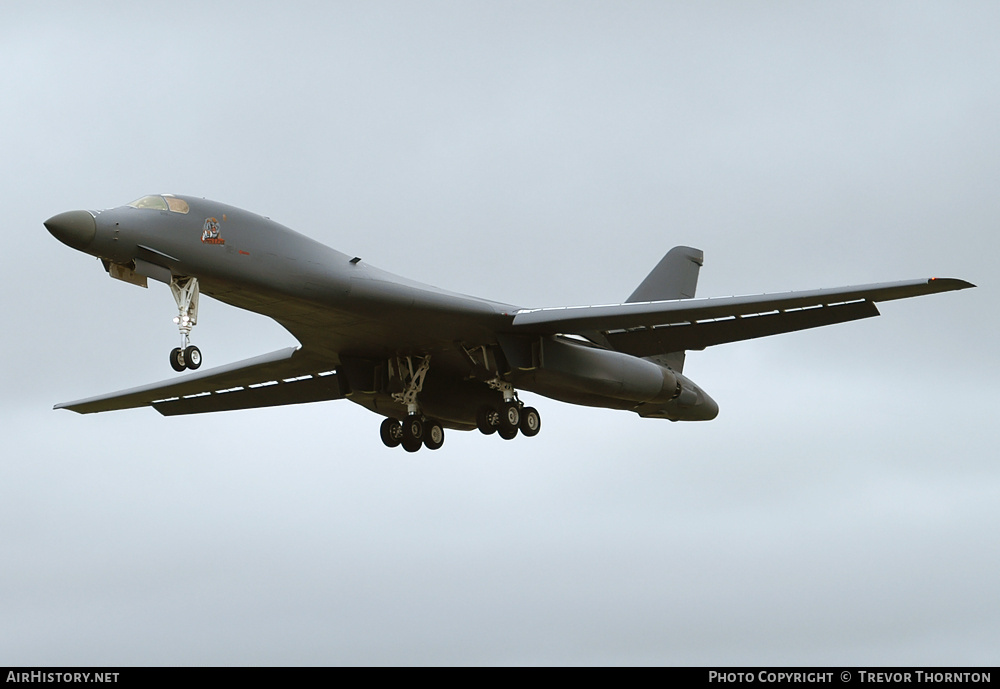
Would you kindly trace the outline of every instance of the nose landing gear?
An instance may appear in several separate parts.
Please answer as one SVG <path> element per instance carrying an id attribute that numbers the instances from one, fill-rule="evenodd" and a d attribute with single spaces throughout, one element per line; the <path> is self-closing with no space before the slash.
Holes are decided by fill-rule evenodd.
<path id="1" fill-rule="evenodd" d="M 197 370 L 202 362 L 202 356 L 200 350 L 195 346 L 190 344 L 190 333 L 197 321 L 199 287 L 197 278 L 191 277 L 172 277 L 170 287 L 179 311 L 178 316 L 174 318 L 174 323 L 178 325 L 182 340 L 182 346 L 174 349 L 170 352 L 170 365 L 176 371 L 180 372 L 186 369 Z"/>

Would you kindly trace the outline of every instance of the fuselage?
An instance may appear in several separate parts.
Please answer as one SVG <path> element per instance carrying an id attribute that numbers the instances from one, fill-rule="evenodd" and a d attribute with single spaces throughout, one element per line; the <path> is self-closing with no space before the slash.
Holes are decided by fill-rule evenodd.
<path id="1" fill-rule="evenodd" d="M 719 409 L 712 399 L 684 376 L 652 361 L 556 336 L 534 342 L 516 338 L 502 339 L 519 307 L 444 290 L 391 274 L 322 244 L 265 217 L 235 207 L 195 197 L 166 195 L 145 197 L 128 205 L 101 211 L 75 211 L 51 218 L 45 226 L 64 243 L 102 259 L 106 265 L 168 283 L 176 276 L 196 276 L 202 293 L 237 307 L 265 315 L 280 323 L 312 354 L 345 369 L 357 365 L 366 373 L 377 361 L 410 356 L 430 357 L 434 362 L 421 398 L 436 416 L 454 427 L 473 427 L 476 407 L 498 394 L 485 383 L 490 376 L 500 377 L 518 387 L 568 402 L 636 411 L 645 416 L 692 420 L 713 418 Z M 399 417 L 407 412 L 387 391 L 375 389 L 358 389 L 351 399 L 382 414 Z M 476 365 L 476 348 L 490 348 L 498 353 L 492 360 L 484 351 L 484 367 Z M 517 353 L 526 345 L 530 351 L 526 358 Z"/>

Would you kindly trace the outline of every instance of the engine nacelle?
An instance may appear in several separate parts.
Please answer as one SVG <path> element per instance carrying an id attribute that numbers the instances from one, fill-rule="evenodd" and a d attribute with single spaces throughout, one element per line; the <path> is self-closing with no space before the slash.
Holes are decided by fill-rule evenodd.
<path id="1" fill-rule="evenodd" d="M 689 379 L 681 374 L 675 374 L 678 381 L 679 391 L 676 397 L 665 403 L 653 402 L 642 404 L 634 409 L 640 416 L 650 418 L 663 418 L 675 421 L 683 420 L 689 421 L 714 419 L 718 414 L 719 409 L 717 403 L 698 386 Z"/>
<path id="2" fill-rule="evenodd" d="M 717 404 L 688 378 L 650 360 L 592 346 L 556 336 L 539 338 L 529 344 L 501 340 L 505 354 L 511 362 L 514 386 L 555 399 L 576 404 L 608 408 L 633 410 L 643 416 L 681 420 L 709 420 L 718 414 Z"/>

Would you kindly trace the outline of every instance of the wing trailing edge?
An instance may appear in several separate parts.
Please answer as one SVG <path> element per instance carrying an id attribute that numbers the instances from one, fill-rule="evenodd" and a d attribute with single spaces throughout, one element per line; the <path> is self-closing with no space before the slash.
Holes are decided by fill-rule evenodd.
<path id="1" fill-rule="evenodd" d="M 104 395 L 55 405 L 54 409 L 66 409 L 83 414 L 151 406 L 164 415 L 176 415 L 242 409 L 338 399 L 345 397 L 338 377 L 329 362 L 314 358 L 296 347 L 290 347 L 249 359 L 164 381 Z"/>

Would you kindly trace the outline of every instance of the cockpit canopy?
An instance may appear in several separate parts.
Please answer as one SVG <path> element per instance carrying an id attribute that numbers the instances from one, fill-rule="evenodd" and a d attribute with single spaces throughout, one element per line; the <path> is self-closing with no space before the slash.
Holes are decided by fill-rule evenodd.
<path id="1" fill-rule="evenodd" d="M 189 206 L 187 202 L 171 195 L 147 195 L 126 205 L 139 209 L 149 209 L 174 212 L 184 214 L 189 213 Z"/>

